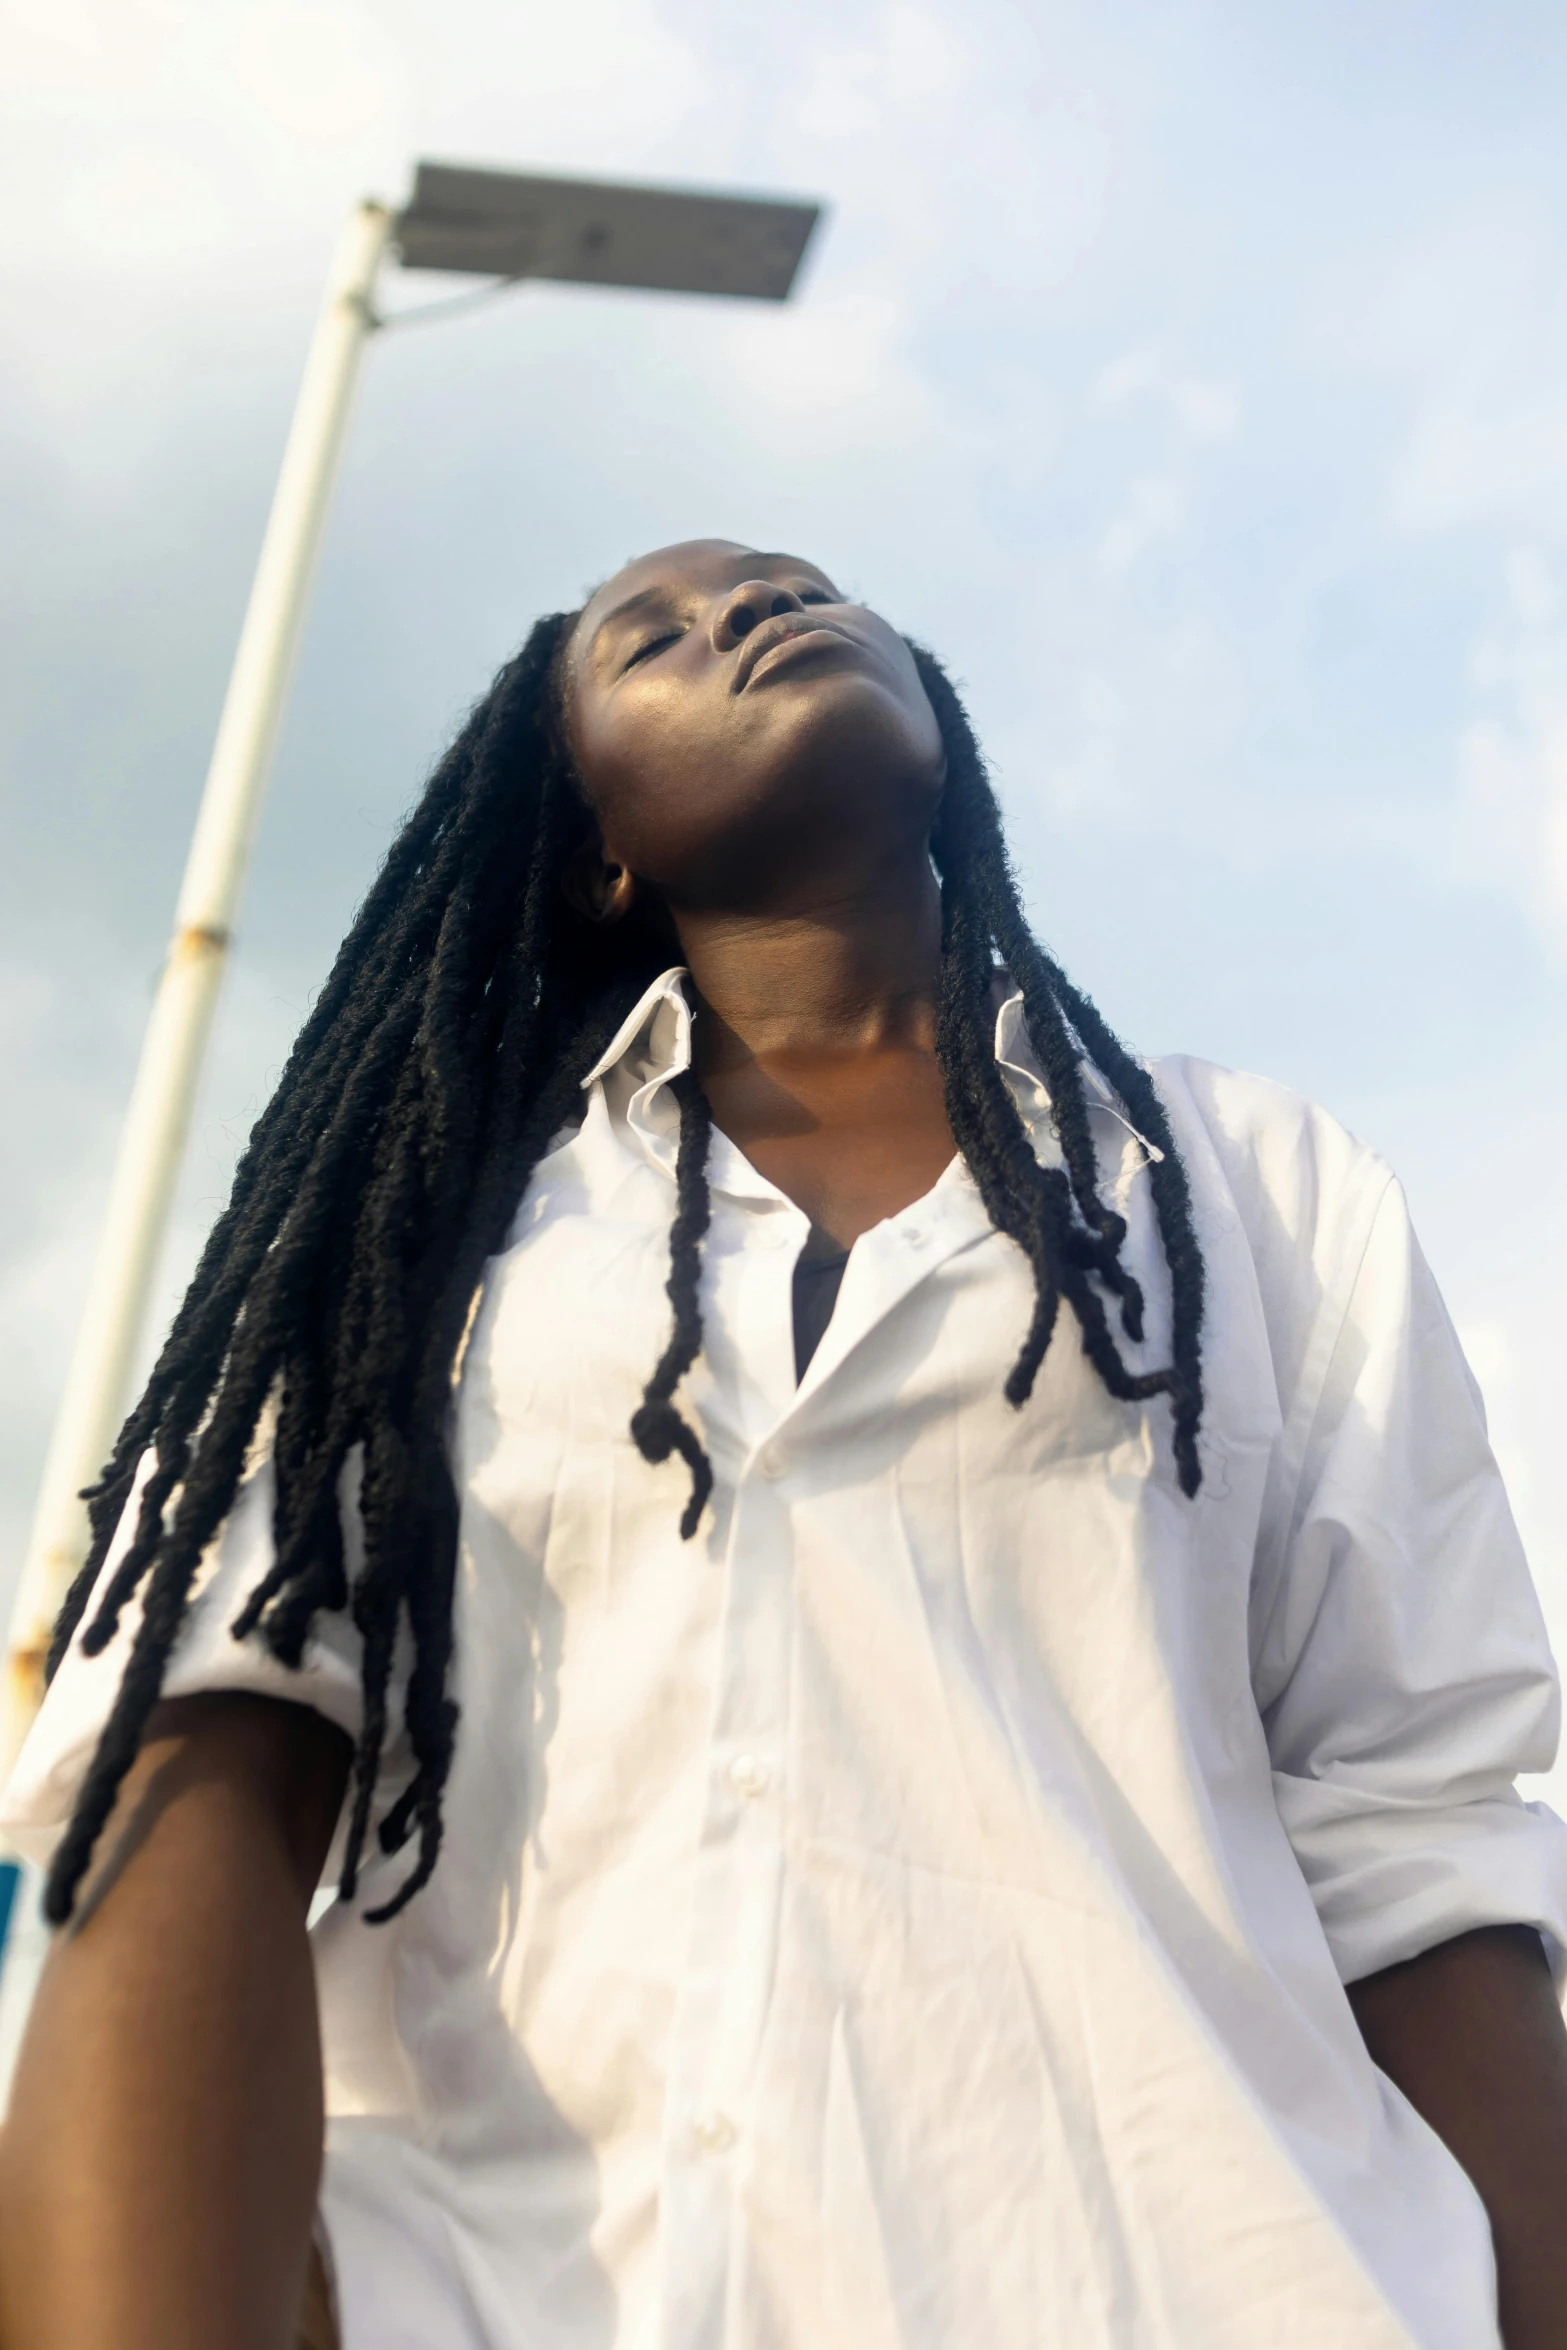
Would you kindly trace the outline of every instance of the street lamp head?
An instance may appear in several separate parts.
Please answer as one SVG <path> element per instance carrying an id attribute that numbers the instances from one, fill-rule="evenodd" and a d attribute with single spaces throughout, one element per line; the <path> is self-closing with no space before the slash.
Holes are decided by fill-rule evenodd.
<path id="1" fill-rule="evenodd" d="M 813 203 L 473 169 L 420 162 L 411 200 L 395 221 L 393 233 L 403 267 L 780 301 L 787 298 L 822 207 Z"/>

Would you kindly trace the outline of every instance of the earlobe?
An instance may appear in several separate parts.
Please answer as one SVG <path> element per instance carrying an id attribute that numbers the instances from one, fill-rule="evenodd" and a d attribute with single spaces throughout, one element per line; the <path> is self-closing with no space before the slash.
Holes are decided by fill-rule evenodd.
<path id="1" fill-rule="evenodd" d="M 561 879 L 565 894 L 575 909 L 593 924 L 609 927 L 625 918 L 636 899 L 636 880 L 627 867 L 605 856 L 598 842 L 586 844 L 569 862 Z"/>
<path id="2" fill-rule="evenodd" d="M 618 864 L 605 864 L 600 867 L 603 878 L 600 909 L 594 918 L 606 925 L 617 923 L 628 915 L 637 895 L 637 883 L 629 869 Z"/>

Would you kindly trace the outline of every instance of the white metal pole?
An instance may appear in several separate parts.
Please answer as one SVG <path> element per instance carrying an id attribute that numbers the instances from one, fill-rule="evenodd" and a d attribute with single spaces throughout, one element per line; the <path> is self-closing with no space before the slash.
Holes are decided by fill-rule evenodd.
<path id="1" fill-rule="evenodd" d="M 387 207 L 368 201 L 356 208 L 339 245 L 312 340 L 211 758 L 176 912 L 174 934 L 161 975 L 124 1127 L 88 1298 L 55 1422 L 13 1615 L 0 1723 L 0 1767 L 7 1768 L 38 1705 L 50 1627 L 66 1588 L 86 1553 L 87 1523 L 79 1492 L 101 1468 L 122 1419 L 230 938 L 365 339 L 375 322 L 370 296 L 392 222 Z"/>

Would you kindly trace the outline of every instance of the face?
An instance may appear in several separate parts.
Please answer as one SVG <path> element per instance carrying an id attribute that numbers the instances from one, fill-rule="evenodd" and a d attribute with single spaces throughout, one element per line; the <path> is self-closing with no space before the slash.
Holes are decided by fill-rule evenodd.
<path id="1" fill-rule="evenodd" d="M 567 651 L 567 723 L 571 747 L 599 825 L 602 855 L 580 865 L 573 892 L 588 911 L 612 915 L 640 886 L 654 890 L 671 909 L 740 911 L 782 907 L 928 842 L 945 772 L 940 731 L 907 646 L 891 626 L 865 607 L 847 602 L 817 566 L 711 539 L 689 542 L 640 558 L 597 591 L 583 612 Z"/>

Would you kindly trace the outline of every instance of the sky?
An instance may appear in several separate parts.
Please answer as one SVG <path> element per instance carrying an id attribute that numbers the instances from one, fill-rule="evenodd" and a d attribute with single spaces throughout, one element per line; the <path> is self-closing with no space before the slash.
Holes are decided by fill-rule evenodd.
<path id="1" fill-rule="evenodd" d="M 1285 9 L 1264 0 L 818 0 L 724 12 L 675 0 L 0 0 L 0 598 L 0 1597 L 14 1574 L 302 356 L 339 222 L 359 195 L 404 196 L 415 157 L 820 196 L 832 209 L 787 309 L 529 286 L 469 315 L 388 332 L 370 350 L 158 1295 L 166 1317 L 313 990 L 395 824 L 454 725 L 528 627 L 643 547 L 707 532 L 798 550 L 939 650 L 961 680 L 995 768 L 1037 926 L 1130 1040 L 1259 1071 L 1318 1099 L 1394 1162 L 1478 1375 L 1560 1653 L 1567 1653 L 1567 1463 L 1559 1429 L 1567 1268 L 1567 748 L 1567 13 L 1551 0 L 1327 0 Z M 449 284 L 393 273 L 384 306 L 414 307 Z"/>

